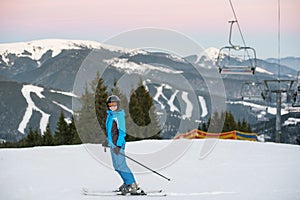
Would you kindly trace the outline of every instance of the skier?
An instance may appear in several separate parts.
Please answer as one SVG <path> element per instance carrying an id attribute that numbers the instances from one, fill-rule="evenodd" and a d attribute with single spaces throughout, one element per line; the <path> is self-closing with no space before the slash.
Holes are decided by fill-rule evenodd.
<path id="1" fill-rule="evenodd" d="M 106 104 L 108 109 L 107 111 L 106 126 L 107 142 L 103 146 L 110 146 L 111 156 L 112 160 L 114 169 L 116 170 L 123 180 L 123 184 L 119 187 L 119 191 L 124 195 L 129 194 L 138 194 L 143 192 L 137 185 L 133 174 L 127 165 L 124 155 L 125 155 L 125 142 L 126 144 L 125 138 L 126 134 L 125 113 L 123 109 L 120 109 L 120 100 L 118 96 L 114 95 L 108 97 Z"/>

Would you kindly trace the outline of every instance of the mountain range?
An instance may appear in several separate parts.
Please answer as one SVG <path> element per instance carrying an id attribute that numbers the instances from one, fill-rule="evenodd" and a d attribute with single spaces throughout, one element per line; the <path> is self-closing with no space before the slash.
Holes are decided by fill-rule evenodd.
<path id="1" fill-rule="evenodd" d="M 217 73 L 216 60 L 219 50 L 213 47 L 204 50 L 195 55 L 191 55 L 184 58 L 179 57 L 170 53 L 145 51 L 141 49 L 129 49 L 107 45 L 92 41 L 47 39 L 20 43 L 0 44 L 0 97 L 0 138 L 9 141 L 16 141 L 22 138 L 28 131 L 30 127 L 39 129 L 43 132 L 48 121 L 53 132 L 61 110 L 65 113 L 66 118 L 70 119 L 73 113 L 72 106 L 72 100 L 77 99 L 83 92 L 84 84 L 76 85 L 78 83 L 84 83 L 77 74 L 83 74 L 89 77 L 93 77 L 99 69 L 103 69 L 101 75 L 109 89 L 113 87 L 114 81 L 118 80 L 123 91 L 128 97 L 137 80 L 142 79 L 153 98 L 160 120 L 164 123 L 162 136 L 169 139 L 179 132 L 184 132 L 192 129 L 200 123 L 207 121 L 211 113 L 218 109 L 222 102 L 226 101 L 226 109 L 231 111 L 237 119 L 245 119 L 254 126 L 253 130 L 259 133 L 274 133 L 275 102 L 267 103 L 263 100 L 246 102 L 241 99 L 245 95 L 256 96 L 264 90 L 264 85 L 249 84 L 277 78 L 279 67 L 282 79 L 296 80 L 293 87 L 297 86 L 297 73 L 300 69 L 300 58 L 289 57 L 281 59 L 280 66 L 277 59 L 257 59 L 257 66 L 255 75 L 221 75 Z M 299 112 L 291 113 L 284 109 L 290 105 L 286 102 L 282 107 L 283 124 L 290 118 L 300 118 Z M 287 132 L 298 132 L 300 123 L 287 125 Z M 91 59 L 92 55 L 96 55 L 97 64 Z M 295 134 L 288 138 L 293 142 Z M 265 117 L 269 122 L 259 120 Z M 90 65 L 96 65 L 90 70 Z"/>

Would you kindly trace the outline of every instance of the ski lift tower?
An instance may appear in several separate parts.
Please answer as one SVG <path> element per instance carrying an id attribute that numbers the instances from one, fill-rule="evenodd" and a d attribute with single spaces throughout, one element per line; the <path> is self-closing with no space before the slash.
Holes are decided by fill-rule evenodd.
<path id="1" fill-rule="evenodd" d="M 285 80 L 275 79 L 273 80 L 266 80 L 264 81 L 265 85 L 265 89 L 262 95 L 263 99 L 266 100 L 272 100 L 272 96 L 276 95 L 276 111 L 277 109 L 276 116 L 276 130 L 275 141 L 279 143 L 281 142 L 282 135 L 281 126 L 282 128 L 281 113 L 282 98 L 281 97 L 283 93 L 287 93 L 288 96 L 293 90 L 293 85 L 295 80 Z"/>
<path id="2" fill-rule="evenodd" d="M 300 106 L 300 70 L 297 74 L 296 85 L 294 92 L 292 94 L 292 99 L 293 103 L 292 106 L 295 107 L 299 108 Z"/>

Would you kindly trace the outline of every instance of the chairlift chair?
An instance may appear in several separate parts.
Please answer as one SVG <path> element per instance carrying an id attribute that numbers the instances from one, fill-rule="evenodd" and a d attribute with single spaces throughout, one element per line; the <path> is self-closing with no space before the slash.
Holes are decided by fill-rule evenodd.
<path id="1" fill-rule="evenodd" d="M 258 82 L 246 82 L 242 85 L 241 92 L 242 99 L 243 101 L 245 100 L 262 101 L 264 100 L 262 96 L 262 83 Z"/>
<path id="2" fill-rule="evenodd" d="M 256 52 L 254 48 L 245 46 L 234 45 L 231 40 L 232 34 L 232 30 L 233 24 L 238 21 L 229 21 L 230 25 L 229 41 L 230 46 L 226 46 L 221 48 L 218 55 L 216 64 L 219 69 L 220 74 L 242 74 L 246 75 L 255 73 L 256 65 Z"/>

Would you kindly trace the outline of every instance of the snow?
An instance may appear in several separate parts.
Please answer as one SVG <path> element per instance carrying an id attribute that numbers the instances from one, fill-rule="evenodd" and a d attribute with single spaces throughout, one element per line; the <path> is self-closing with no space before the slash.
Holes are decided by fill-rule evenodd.
<path id="1" fill-rule="evenodd" d="M 168 99 L 164 96 L 163 91 L 164 84 L 163 84 L 158 87 L 156 87 L 156 91 L 157 91 L 153 98 L 156 102 L 160 104 L 162 110 L 163 109 L 165 108 L 165 107 L 162 102 L 159 101 L 159 97 L 161 96 L 166 100 Z"/>
<path id="2" fill-rule="evenodd" d="M 274 73 L 268 71 L 260 67 L 256 67 L 255 71 L 260 73 L 264 73 L 270 75 L 274 75 Z"/>
<path id="3" fill-rule="evenodd" d="M 54 90 L 50 90 L 50 92 L 55 93 L 63 94 L 63 95 L 72 97 L 79 98 L 77 95 L 71 92 L 67 92 Z"/>
<path id="4" fill-rule="evenodd" d="M 156 87 L 156 91 L 157 91 L 153 98 L 153 99 L 161 105 L 161 109 L 164 109 L 165 107 L 159 100 L 160 95 L 165 101 L 166 99 L 167 103 L 170 107 L 170 111 L 173 112 L 175 111 L 180 112 L 178 108 L 174 105 L 174 101 L 176 96 L 179 91 L 177 90 L 174 92 L 170 98 L 169 100 L 163 93 L 163 88 L 169 89 L 173 88 L 167 84 L 163 84 L 158 87 Z"/>
<path id="5" fill-rule="evenodd" d="M 176 96 L 179 91 L 180 90 L 176 90 L 172 95 L 168 101 L 167 103 L 170 107 L 170 111 L 173 112 L 175 111 L 180 112 L 180 110 L 175 106 L 174 101 Z"/>
<path id="6" fill-rule="evenodd" d="M 202 110 L 201 117 L 204 117 L 208 115 L 208 112 L 206 102 L 204 98 L 205 97 L 199 96 L 198 96 L 200 104 Z"/>
<path id="7" fill-rule="evenodd" d="M 42 40 L 37 40 L 26 42 L 10 43 L 4 44 L 0 44 L 0 54 L 4 62 L 9 65 L 9 61 L 8 54 L 14 54 L 19 57 L 28 57 L 34 60 L 39 61 L 44 54 L 49 50 L 52 50 L 52 57 L 54 57 L 61 53 L 62 50 L 87 48 L 92 49 L 106 49 L 111 51 L 125 53 L 130 55 L 143 54 L 147 54 L 147 52 L 143 50 L 139 49 L 131 49 L 113 46 L 105 44 L 100 43 L 95 41 L 81 40 L 75 40 L 53 39 L 46 39 Z"/>
<path id="8" fill-rule="evenodd" d="M 283 124 L 283 126 L 294 125 L 298 125 L 296 124 L 300 123 L 300 119 L 298 118 L 293 118 L 291 117 L 287 119 Z"/>
<path id="9" fill-rule="evenodd" d="M 169 100 L 163 93 L 163 89 L 171 89 L 173 88 L 169 85 L 167 84 L 163 84 L 154 88 L 156 88 L 156 93 L 153 98 L 154 100 L 160 104 L 161 108 L 162 109 L 166 108 L 165 107 L 161 101 L 158 99 L 161 97 L 165 100 L 166 100 L 168 105 L 170 106 L 170 111 L 172 112 L 176 112 L 174 111 L 180 112 L 180 110 L 175 106 L 174 102 L 176 95 L 181 91 L 176 90 L 174 91 Z M 184 91 L 181 92 L 181 97 L 186 106 L 185 110 L 182 110 L 182 119 L 189 119 L 192 117 L 193 107 L 193 106 L 188 96 L 188 92 Z M 204 98 L 205 97 L 200 96 L 198 97 L 199 99 L 200 105 L 202 110 L 201 117 L 205 117 L 208 113 L 206 102 Z"/>
<path id="10" fill-rule="evenodd" d="M 58 55 L 64 49 L 78 49 L 82 48 L 82 46 L 86 47 L 90 47 L 99 48 L 99 43 L 89 41 L 75 40 L 71 40 L 51 39 L 48 39 L 44 40 L 38 40 L 27 42 L 10 43 L 6 44 L 0 44 L 0 56 L 1 54 L 3 59 L 7 64 L 9 60 L 7 57 L 8 53 L 17 55 L 19 57 L 29 57 L 34 60 L 40 60 L 40 59 L 48 50 L 52 50 L 52 57 L 54 57 Z"/>
<path id="11" fill-rule="evenodd" d="M 186 107 L 185 114 L 181 117 L 184 119 L 188 118 L 188 119 L 192 117 L 193 106 L 191 101 L 190 101 L 188 97 L 188 93 L 184 91 L 182 93 L 182 98 L 185 103 L 186 103 Z"/>
<path id="12" fill-rule="evenodd" d="M 60 107 L 66 111 L 72 114 L 73 114 L 73 110 L 68 108 L 68 107 L 65 106 L 55 101 L 52 101 L 52 102 Z"/>
<path id="13" fill-rule="evenodd" d="M 208 48 L 204 50 L 197 55 L 197 59 L 196 59 L 195 63 L 198 63 L 203 56 L 207 58 L 210 61 L 215 61 L 217 58 L 219 53 L 219 49 L 218 49 L 214 47 L 209 47 L 211 48 Z"/>
<path id="14" fill-rule="evenodd" d="M 122 69 L 127 73 L 129 74 L 133 73 L 137 73 L 143 75 L 144 75 L 150 71 L 150 70 L 154 70 L 170 74 L 179 74 L 183 73 L 182 71 L 174 70 L 163 67 L 151 65 L 149 64 L 140 63 L 138 64 L 134 62 L 128 61 L 128 59 L 126 58 L 115 58 L 111 59 L 105 60 L 104 61 L 106 64 L 111 65 L 117 68 Z"/>
<path id="15" fill-rule="evenodd" d="M 44 98 L 46 97 L 42 95 L 42 93 L 44 89 L 40 87 L 32 85 L 23 85 L 22 89 L 21 91 L 27 103 L 28 104 L 24 115 L 22 120 L 19 125 L 18 130 L 20 132 L 23 134 L 25 134 L 25 130 L 33 113 L 33 111 L 37 111 L 41 113 L 42 116 L 40 122 L 40 127 L 39 125 L 42 134 L 46 131 L 46 127 L 49 121 L 50 115 L 46 113 L 36 106 L 32 99 L 31 98 L 31 93 L 35 93 L 40 99 Z"/>
<path id="16" fill-rule="evenodd" d="M 249 199 L 262 200 L 295 200 L 300 199 L 300 162 L 299 157 L 300 147 L 295 145 L 226 140 L 213 140 L 216 144 L 209 155 L 200 159 L 200 154 L 210 140 L 167 140 L 161 141 L 149 140 L 147 141 L 131 142 L 127 143 L 127 154 L 172 179 L 168 181 L 152 173 L 143 170 L 131 161 L 127 161 L 141 187 L 146 190 L 157 189 L 162 189 L 169 195 L 165 197 L 155 197 L 155 199 L 176 200 L 210 200 L 214 199 L 231 200 Z M 130 197 L 126 196 L 108 197 L 83 196 L 80 192 L 82 187 L 101 190 L 112 190 L 121 185 L 121 180 L 115 171 L 111 168 L 109 151 L 105 153 L 101 145 L 91 144 L 80 145 L 49 147 L 40 147 L 20 149 L 0 149 L 0 180 L 0 189 L 0 199 L 11 200 L 27 199 L 34 200 L 44 199 L 49 200 L 63 199 L 68 200 L 86 200 L 103 199 L 107 200 L 122 199 L 150 199 L 154 197 Z M 149 159 L 149 154 L 153 154 L 154 149 L 158 150 L 156 158 Z M 169 157 L 173 157 L 166 166 L 159 165 Z M 109 164 L 104 164 L 97 159 L 100 158 L 109 160 Z M 173 144 L 174 148 L 170 148 Z"/>
<path id="17" fill-rule="evenodd" d="M 266 110 L 268 114 L 276 115 L 277 111 L 277 108 L 276 107 L 266 106 L 261 105 L 254 103 L 243 101 L 228 101 L 225 103 L 234 104 L 240 104 L 246 106 L 253 107 L 251 108 L 256 108 L 262 110 Z M 289 113 L 290 112 L 285 109 L 281 109 L 281 115 L 284 115 Z"/>

